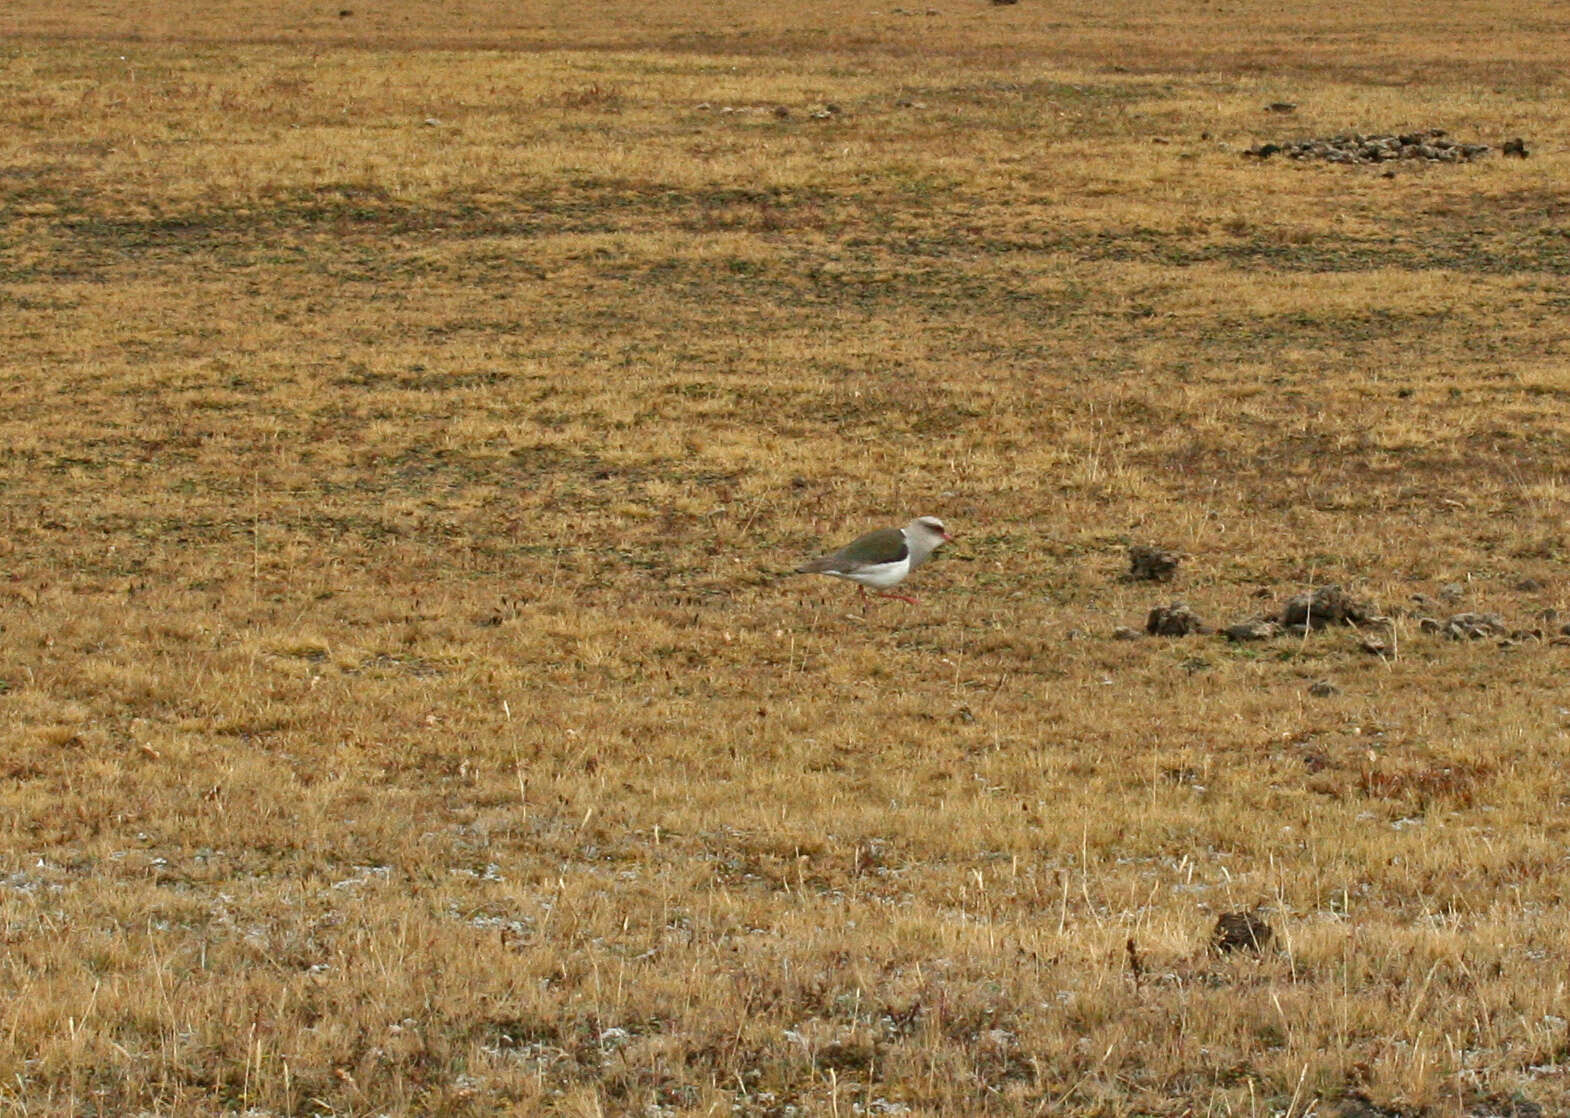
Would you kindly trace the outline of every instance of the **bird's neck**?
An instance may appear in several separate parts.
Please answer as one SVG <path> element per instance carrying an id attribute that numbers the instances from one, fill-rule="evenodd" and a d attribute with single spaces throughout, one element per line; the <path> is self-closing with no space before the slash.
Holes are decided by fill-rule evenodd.
<path id="1" fill-rule="evenodd" d="M 924 537 L 912 535 L 907 537 L 906 541 L 909 551 L 909 566 L 913 569 L 925 562 L 935 549 L 937 542 Z"/>

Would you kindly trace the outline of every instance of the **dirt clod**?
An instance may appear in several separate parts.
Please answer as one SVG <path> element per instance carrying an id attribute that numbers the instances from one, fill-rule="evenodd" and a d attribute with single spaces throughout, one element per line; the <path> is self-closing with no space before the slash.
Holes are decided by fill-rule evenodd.
<path id="1" fill-rule="evenodd" d="M 1359 133 L 1344 133 L 1328 137 L 1256 144 L 1242 153 L 1245 157 L 1264 159 L 1283 153 L 1290 159 L 1302 161 L 1314 160 L 1349 165 L 1365 165 L 1402 160 L 1409 160 L 1430 163 L 1457 163 L 1470 162 L 1490 151 L 1489 144 L 1461 143 L 1449 138 L 1444 130 L 1430 129 L 1408 133 L 1364 135 Z M 1267 111 L 1290 112 L 1290 108 L 1282 109 L 1267 105 Z M 1504 153 L 1512 154 L 1507 143 Z"/>
<path id="2" fill-rule="evenodd" d="M 1442 635 L 1451 640 L 1471 640 L 1507 636 L 1510 632 L 1499 615 L 1490 613 L 1464 612 L 1450 617 L 1441 621 L 1433 618 L 1422 618 L 1419 624 L 1423 631 Z"/>
<path id="3" fill-rule="evenodd" d="M 1383 657 L 1389 654 L 1389 647 L 1383 639 L 1373 635 L 1363 635 L 1358 642 L 1358 647 L 1363 652 Z"/>
<path id="4" fill-rule="evenodd" d="M 1211 627 L 1204 623 L 1194 611 L 1181 601 L 1176 601 L 1167 606 L 1159 606 L 1152 609 L 1147 617 L 1146 630 L 1150 634 L 1160 636 L 1183 636 L 1196 633 L 1200 634 L 1212 632 Z"/>
<path id="5" fill-rule="evenodd" d="M 1226 627 L 1221 631 L 1227 639 L 1239 643 L 1269 640 L 1281 634 L 1282 630 L 1280 625 L 1272 619 L 1258 618 L 1241 622 Z"/>
<path id="6" fill-rule="evenodd" d="M 1338 585 L 1331 585 L 1295 595 L 1283 604 L 1279 620 L 1281 626 L 1302 629 L 1319 629 L 1331 624 L 1354 625 L 1371 623 L 1379 620 L 1376 609 L 1371 602 L 1351 596 Z"/>
<path id="7" fill-rule="evenodd" d="M 1351 1092 L 1341 1099 L 1335 1113 L 1335 1118 L 1404 1118 L 1404 1112 L 1383 1107 L 1375 1104 L 1363 1092 Z"/>
<path id="8" fill-rule="evenodd" d="M 1135 544 L 1128 549 L 1130 568 L 1127 578 L 1132 581 L 1168 581 L 1174 576 L 1182 558 L 1178 553 L 1155 547 Z"/>
<path id="9" fill-rule="evenodd" d="M 1256 913 L 1249 910 L 1222 914 L 1217 920 L 1211 935 L 1211 948 L 1220 955 L 1240 950 L 1250 950 L 1257 954 L 1269 943 L 1274 934 L 1273 929 Z"/>
<path id="10" fill-rule="evenodd" d="M 1541 1105 L 1529 1099 L 1517 1095 L 1508 1097 L 1497 1097 L 1481 1100 L 1472 1106 L 1467 1112 L 1467 1118 L 1543 1118 L 1545 1111 Z"/>

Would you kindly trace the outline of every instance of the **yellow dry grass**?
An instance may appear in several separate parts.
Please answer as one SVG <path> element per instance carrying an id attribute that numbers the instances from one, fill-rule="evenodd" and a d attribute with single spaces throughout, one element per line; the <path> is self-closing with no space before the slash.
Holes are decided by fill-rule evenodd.
<path id="1" fill-rule="evenodd" d="M 1566 601 L 1570 375 L 1563 333 L 1570 240 L 1561 11 L 1505 1 L 1250 7 L 1176 0 L 879 7 L 844 4 L 60 3 L 13 0 L 0 15 L 0 560 L 1 1106 L 12 1114 L 1526 1115 L 1567 1111 L 1566 646 L 1448 641 L 1419 629 L 1414 592 L 1530 626 Z M 1330 581 L 1357 588 L 1393 616 L 1382 658 L 1344 629 L 1237 647 L 1212 637 L 1109 639 L 1176 595 L 1223 624 Z M 782 576 L 804 556 L 917 512 L 943 515 L 960 539 L 909 584 L 923 603 L 859 608 L 845 585 Z M 1380 170 L 1241 158 L 1258 140 L 1432 127 L 1493 144 L 1524 135 L 1532 158 Z M 1217 915 L 1258 905 L 1277 937 L 1259 958 L 1206 951 Z M 1126 545 L 1156 542 L 1188 553 L 1176 587 L 1121 582 Z"/>

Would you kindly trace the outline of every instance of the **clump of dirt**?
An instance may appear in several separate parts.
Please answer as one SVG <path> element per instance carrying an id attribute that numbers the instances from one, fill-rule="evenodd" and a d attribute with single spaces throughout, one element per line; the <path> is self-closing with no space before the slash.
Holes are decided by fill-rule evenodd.
<path id="1" fill-rule="evenodd" d="M 1314 160 L 1347 165 L 1365 165 L 1404 160 L 1432 163 L 1464 163 L 1474 161 L 1492 150 L 1489 144 L 1457 142 L 1441 129 L 1428 129 L 1408 133 L 1367 135 L 1356 133 L 1344 133 L 1329 137 L 1260 143 L 1242 152 L 1245 157 L 1263 160 L 1279 154 L 1293 160 L 1304 161 Z"/>
<path id="2" fill-rule="evenodd" d="M 1338 585 L 1330 585 L 1295 595 L 1283 604 L 1279 618 L 1280 625 L 1287 629 L 1302 632 L 1321 629 L 1331 624 L 1346 625 L 1370 624 L 1384 620 L 1371 602 L 1351 596 Z"/>
<path id="3" fill-rule="evenodd" d="M 1142 545 L 1130 546 L 1128 553 L 1130 568 L 1127 577 L 1130 581 L 1171 581 L 1177 570 L 1182 557 L 1178 554 L 1164 549 Z"/>
<path id="4" fill-rule="evenodd" d="M 1443 620 L 1427 617 L 1422 618 L 1419 623 L 1421 629 L 1426 632 L 1441 634 L 1452 640 L 1471 640 L 1507 636 L 1510 631 L 1499 614 L 1489 613 L 1463 612 Z"/>
<path id="5" fill-rule="evenodd" d="M 1238 643 L 1269 640 L 1279 635 L 1282 631 L 1281 627 L 1275 620 L 1266 618 L 1257 618 L 1230 625 L 1222 630 L 1222 634 L 1229 640 Z"/>
<path id="6" fill-rule="evenodd" d="M 1249 950 L 1257 954 L 1269 943 L 1275 932 L 1257 912 L 1241 911 L 1222 914 L 1217 921 L 1211 935 L 1211 948 L 1220 955 L 1239 950 Z"/>
<path id="7" fill-rule="evenodd" d="M 1204 634 L 1213 631 L 1192 609 L 1180 601 L 1176 601 L 1168 606 L 1159 606 L 1152 609 L 1147 617 L 1146 630 L 1150 634 L 1160 636 L 1183 636 L 1191 634 Z"/>
<path id="8" fill-rule="evenodd" d="M 1406 1112 L 1377 1105 L 1361 1092 L 1353 1091 L 1344 1096 L 1336 1110 L 1333 1118 L 1406 1118 Z"/>
<path id="9" fill-rule="evenodd" d="M 1351 628 L 1355 646 L 1366 653 L 1388 659 L 1398 652 L 1398 623 L 1395 617 L 1382 616 L 1376 604 L 1333 584 L 1302 592 L 1286 599 L 1274 613 L 1252 616 L 1217 629 L 1203 621 L 1188 604 L 1178 601 L 1149 610 L 1143 631 L 1121 625 L 1111 633 L 1115 640 L 1136 640 L 1145 634 L 1166 638 L 1215 633 L 1233 643 L 1266 642 L 1285 635 L 1301 638 L 1336 625 Z M 1439 599 L 1416 593 L 1411 598 L 1421 612 L 1399 607 L 1396 616 L 1415 618 L 1421 631 L 1455 641 L 1495 640 L 1501 649 L 1511 649 L 1529 642 L 1555 646 L 1570 646 L 1570 623 L 1563 623 L 1556 609 L 1538 609 L 1529 628 L 1511 628 L 1500 613 L 1471 611 L 1451 614 L 1442 610 Z M 1438 592 L 1441 597 L 1452 601 L 1465 595 L 1461 584 L 1449 584 Z"/>

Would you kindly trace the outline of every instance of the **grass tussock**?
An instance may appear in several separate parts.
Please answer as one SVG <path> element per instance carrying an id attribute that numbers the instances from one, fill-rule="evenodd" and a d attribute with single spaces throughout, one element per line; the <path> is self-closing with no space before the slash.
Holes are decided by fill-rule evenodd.
<path id="1" fill-rule="evenodd" d="M 23 0 L 6 11 L 0 63 L 0 821 L 0 1099 L 25 1114 L 308 1114 L 1517 1115 L 1565 1111 L 1564 681 L 1570 383 L 1564 368 L 1563 35 L 1532 5 L 1302 7 L 1249 15 L 1177 3 L 922 9 L 746 4 L 711 13 L 659 0 L 613 18 L 591 5 L 50 5 Z M 909 584 L 923 602 L 859 607 L 843 585 L 785 576 L 806 555 L 914 513 L 941 514 L 959 538 Z M 1263 140 L 1427 128 L 1495 145 L 1524 136 L 1531 157 L 1393 169 L 1242 158 Z M 1372 620 L 1253 643 L 1206 637 L 1111 639 L 1175 597 L 1216 627 L 1275 613 L 1290 594 L 1334 582 L 1376 605 Z M 1186 555 L 1173 585 L 1126 580 L 1126 547 L 1154 543 Z M 1217 917 L 1250 910 L 1273 928 L 1262 952 L 1211 950 Z M 1499 615 L 1481 629 L 1423 624 L 1465 612 Z"/>

